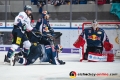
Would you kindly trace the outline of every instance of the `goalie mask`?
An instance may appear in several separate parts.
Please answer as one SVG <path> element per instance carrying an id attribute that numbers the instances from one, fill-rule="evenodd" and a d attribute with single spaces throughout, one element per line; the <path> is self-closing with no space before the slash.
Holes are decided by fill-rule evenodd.
<path id="1" fill-rule="evenodd" d="M 98 26 L 98 23 L 95 19 L 92 23 L 92 26 L 95 31 Z"/>

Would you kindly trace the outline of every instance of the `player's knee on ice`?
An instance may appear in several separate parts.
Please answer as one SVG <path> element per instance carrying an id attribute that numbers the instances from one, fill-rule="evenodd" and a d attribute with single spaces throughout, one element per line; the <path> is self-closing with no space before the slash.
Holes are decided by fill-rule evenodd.
<path id="1" fill-rule="evenodd" d="M 32 63 L 34 63 L 40 56 L 41 58 L 42 52 L 41 48 L 42 49 L 41 45 L 37 44 L 39 45 L 32 45 L 30 49 L 30 53 L 27 58 L 29 62 L 30 61 Z"/>
<path id="2" fill-rule="evenodd" d="M 39 45 L 33 45 L 30 47 L 30 51 L 29 55 L 25 58 L 19 58 L 18 62 L 25 65 L 33 64 L 41 55 L 42 53 L 41 49 L 42 49 L 41 45 L 37 44 Z"/>

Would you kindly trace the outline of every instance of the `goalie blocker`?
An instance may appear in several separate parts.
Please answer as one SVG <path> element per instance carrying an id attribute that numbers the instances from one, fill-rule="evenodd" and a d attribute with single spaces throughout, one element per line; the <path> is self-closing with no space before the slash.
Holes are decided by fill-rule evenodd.
<path id="1" fill-rule="evenodd" d="M 73 45 L 74 46 L 77 48 L 83 47 L 85 43 L 86 40 L 87 46 L 85 54 L 83 51 L 81 56 L 83 57 L 80 59 L 80 61 L 85 60 L 89 59 L 88 58 L 88 54 L 89 52 L 93 52 L 100 51 L 98 52 L 102 53 L 104 47 L 105 51 L 110 51 L 113 47 L 113 46 L 109 41 L 108 37 L 103 29 L 99 28 L 98 25 L 97 21 L 93 21 L 92 23 L 92 27 L 86 28 L 85 28 L 79 36 L 78 38 Z"/>

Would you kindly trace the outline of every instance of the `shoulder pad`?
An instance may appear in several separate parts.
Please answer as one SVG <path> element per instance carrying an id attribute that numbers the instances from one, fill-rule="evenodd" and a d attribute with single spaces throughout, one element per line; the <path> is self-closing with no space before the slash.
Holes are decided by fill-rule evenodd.
<path id="1" fill-rule="evenodd" d="M 85 27 L 87 28 L 83 28 L 86 30 L 92 29 L 92 27 Z"/>
<path id="2" fill-rule="evenodd" d="M 22 18 L 28 17 L 27 16 L 25 12 L 21 12 L 17 15 Z"/>

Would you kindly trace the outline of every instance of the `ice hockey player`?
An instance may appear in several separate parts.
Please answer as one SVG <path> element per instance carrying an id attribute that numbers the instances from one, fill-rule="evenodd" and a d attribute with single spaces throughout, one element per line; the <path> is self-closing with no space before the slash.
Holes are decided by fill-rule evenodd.
<path id="1" fill-rule="evenodd" d="M 12 59 L 14 57 L 12 57 L 14 53 L 15 50 L 18 49 L 18 48 L 23 40 L 24 52 L 27 56 L 29 53 L 29 49 L 31 45 L 31 44 L 28 39 L 26 35 L 24 34 L 26 30 L 27 31 L 29 32 L 30 31 L 34 31 L 32 32 L 37 31 L 32 28 L 30 24 L 31 24 L 31 20 L 30 20 L 29 16 L 32 12 L 32 7 L 28 5 L 27 4 L 24 8 L 24 11 L 21 12 L 15 17 L 13 31 L 12 29 L 13 40 L 12 45 L 7 54 L 8 55 L 5 55 L 4 63 L 5 62 L 11 63 L 11 66 L 13 64 Z"/>
<path id="2" fill-rule="evenodd" d="M 39 30 L 42 34 L 47 34 L 49 32 L 52 34 L 50 35 L 54 35 L 54 31 L 51 27 L 49 23 L 49 16 L 50 18 L 49 13 L 48 11 L 43 11 L 42 14 L 42 18 L 39 19 L 36 24 L 35 28 Z"/>
<path id="3" fill-rule="evenodd" d="M 23 47 L 23 40 L 20 45 L 20 52 L 16 54 L 19 54 L 19 56 L 22 56 L 22 54 L 26 54 L 22 51 L 24 50 Z M 32 14 L 33 13 L 29 14 L 29 17 L 31 21 L 31 27 L 35 28 L 34 27 L 34 18 Z M 33 36 L 32 33 L 33 32 L 29 32 L 25 31 L 25 33 L 27 37 L 30 42 L 32 41 L 30 41 L 32 36 Z M 24 55 L 24 57 L 25 57 L 25 56 Z"/>
<path id="4" fill-rule="evenodd" d="M 53 36 L 54 35 L 54 31 L 51 27 L 49 23 L 49 16 L 50 18 L 49 13 L 48 11 L 43 11 L 42 14 L 42 18 L 39 19 L 36 24 L 35 28 L 40 31 L 43 35 L 45 35 L 49 33 L 51 33 L 49 34 Z M 41 42 L 40 40 L 40 44 L 49 45 L 51 45 L 53 52 L 54 50 L 54 48 L 53 43 L 46 39 L 46 37 L 42 37 Z"/>
<path id="5" fill-rule="evenodd" d="M 15 56 L 15 60 L 14 58 L 15 62 L 17 61 L 17 62 L 25 65 L 29 65 L 32 64 L 39 58 L 41 58 L 41 61 L 42 62 L 48 62 L 55 65 L 61 65 L 66 63 L 61 60 L 59 60 L 58 53 L 60 53 L 62 50 L 61 44 L 60 46 L 59 44 L 55 46 L 55 52 L 52 52 L 52 49 L 50 45 L 45 46 L 45 53 L 47 56 L 48 57 L 43 57 L 42 59 L 41 56 L 42 53 L 41 50 L 42 49 L 40 44 L 36 44 L 38 45 L 32 45 L 30 51 L 30 53 L 27 58 L 22 58 L 18 56 Z M 43 59 L 44 58 L 46 59 Z"/>
<path id="6" fill-rule="evenodd" d="M 104 47 L 106 51 L 110 51 L 113 47 L 113 46 L 109 41 L 108 37 L 103 29 L 102 29 L 98 27 L 98 23 L 95 19 L 92 23 L 92 27 L 86 28 L 84 29 L 77 40 L 73 45 L 77 48 L 83 47 L 85 43 L 85 39 L 86 40 L 87 46 L 85 54 L 83 55 L 83 59 L 86 60 L 88 59 L 88 53 L 90 52 L 94 52 L 99 51 L 101 54 L 103 50 L 103 46 Z"/>

